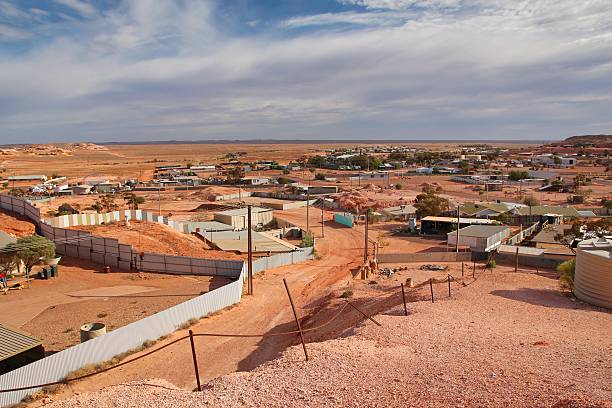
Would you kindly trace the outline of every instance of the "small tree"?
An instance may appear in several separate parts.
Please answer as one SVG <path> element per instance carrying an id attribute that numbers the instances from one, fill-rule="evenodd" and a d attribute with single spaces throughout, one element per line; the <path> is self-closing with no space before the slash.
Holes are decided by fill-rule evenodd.
<path id="1" fill-rule="evenodd" d="M 98 199 L 91 207 L 95 210 L 99 212 L 104 211 L 108 212 L 115 211 L 119 208 L 115 201 L 115 196 L 112 194 L 105 194 Z"/>
<path id="2" fill-rule="evenodd" d="M 128 204 L 129 208 L 134 210 L 138 209 L 139 205 L 144 203 L 145 201 L 144 197 L 140 196 L 135 195 L 137 194 L 131 193 L 125 193 L 123 197 L 124 201 Z"/>
<path id="3" fill-rule="evenodd" d="M 75 208 L 68 203 L 64 203 L 59 206 L 57 211 L 57 215 L 61 216 L 62 215 L 78 214 L 80 212 Z"/>
<path id="4" fill-rule="evenodd" d="M 30 282 L 30 275 L 32 267 L 42 259 L 47 259 L 55 257 L 55 244 L 51 241 L 44 237 L 36 235 L 26 237 L 20 238 L 15 242 L 7 244 L 5 247 L 6 252 L 12 253 L 17 261 L 21 260 L 25 267 L 26 277 L 29 288 Z"/>
<path id="5" fill-rule="evenodd" d="M 524 204 L 530 207 L 534 206 L 538 206 L 540 203 L 538 199 L 534 196 L 533 195 L 529 195 L 524 198 L 523 203 Z"/>
<path id="6" fill-rule="evenodd" d="M 226 180 L 228 184 L 238 184 L 244 178 L 245 174 L 244 169 L 241 167 L 236 167 L 228 171 Z"/>
<path id="7" fill-rule="evenodd" d="M 562 263 L 557 266 L 557 271 L 560 275 L 559 281 L 561 288 L 571 290 L 573 289 L 574 280 L 575 274 L 575 267 L 576 263 L 575 259 L 571 259 Z"/>
<path id="8" fill-rule="evenodd" d="M 529 173 L 526 171 L 514 170 L 509 173 L 508 178 L 509 180 L 513 181 L 517 181 L 530 178 L 529 177 Z"/>
<path id="9" fill-rule="evenodd" d="M 449 209 L 449 201 L 433 193 L 423 193 L 418 195 L 417 196 L 415 202 L 416 214 L 421 218 L 428 216 L 437 216 L 441 214 Z"/>
<path id="10" fill-rule="evenodd" d="M 397 183 L 395 186 L 395 187 L 397 190 L 401 190 L 402 189 L 402 185 L 401 183 Z"/>
<path id="11" fill-rule="evenodd" d="M 314 238 L 312 234 L 308 232 L 304 232 L 302 238 L 300 245 L 300 247 L 304 248 L 309 247 L 313 247 L 314 245 Z"/>

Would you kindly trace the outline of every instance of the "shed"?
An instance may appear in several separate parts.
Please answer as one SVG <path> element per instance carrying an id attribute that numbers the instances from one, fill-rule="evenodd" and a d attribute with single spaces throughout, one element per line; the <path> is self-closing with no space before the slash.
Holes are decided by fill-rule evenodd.
<path id="1" fill-rule="evenodd" d="M 74 194 L 81 195 L 85 195 L 90 193 L 92 188 L 92 186 L 91 185 L 83 184 L 81 185 L 74 186 L 70 189 L 72 190 Z"/>
<path id="2" fill-rule="evenodd" d="M 473 225 L 459 229 L 459 246 L 469 246 L 472 252 L 489 252 L 498 248 L 504 239 L 510 236 L 511 229 L 507 226 L 495 225 Z M 456 245 L 457 241 L 457 231 L 447 233 L 447 241 L 449 245 Z"/>
<path id="3" fill-rule="evenodd" d="M 421 234 L 443 234 L 452 230 L 457 223 L 457 217 L 426 216 L 421 221 Z M 473 225 L 495 225 L 500 223 L 494 220 L 475 218 L 469 218 L 461 217 L 459 221 L 460 227 L 463 227 Z"/>
<path id="4" fill-rule="evenodd" d="M 247 223 L 248 212 L 247 208 L 239 208 L 215 213 L 214 216 L 214 220 L 231 226 L 235 229 L 239 230 L 246 229 L 248 224 Z M 251 211 L 252 217 L 252 226 L 262 225 L 265 226 L 269 224 L 273 221 L 273 212 L 270 208 L 252 207 Z"/>
<path id="5" fill-rule="evenodd" d="M 415 216 L 416 212 L 416 208 L 412 205 L 408 204 L 398 206 L 385 208 L 381 209 L 381 213 L 390 218 L 395 219 L 406 221 L 410 218 Z"/>
<path id="6" fill-rule="evenodd" d="M 8 177 L 8 181 L 43 181 L 43 182 L 47 180 L 47 176 L 43 175 L 14 175 Z"/>
<path id="7" fill-rule="evenodd" d="M 44 357 L 44 350 L 41 341 L 19 330 L 0 325 L 0 375 L 11 371 L 31 363 Z"/>

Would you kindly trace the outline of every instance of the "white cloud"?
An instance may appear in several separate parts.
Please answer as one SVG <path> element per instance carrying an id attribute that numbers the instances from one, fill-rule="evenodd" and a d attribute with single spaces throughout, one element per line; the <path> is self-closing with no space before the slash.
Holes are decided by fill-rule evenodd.
<path id="1" fill-rule="evenodd" d="M 0 59 L 0 141 L 7 143 L 33 137 L 92 138 L 99 140 L 204 138 L 209 137 L 316 137 L 485 137 L 544 138 L 576 133 L 610 131 L 612 104 L 612 35 L 608 22 L 612 20 L 612 6 L 600 1 L 578 4 L 569 0 L 545 0 L 517 3 L 499 1 L 456 9 L 389 9 L 295 17 L 285 22 L 280 32 L 252 37 L 228 37 L 214 27 L 214 3 L 193 1 L 154 3 L 150 0 L 132 0 L 93 19 L 74 36 L 61 36 L 25 55 Z M 323 25 L 332 30 L 305 30 L 297 34 L 287 28 Z M 339 31 L 333 29 L 338 22 L 353 22 L 359 28 Z"/>
<path id="2" fill-rule="evenodd" d="M 85 17 L 91 17 L 95 16 L 98 12 L 97 12 L 96 8 L 87 2 L 82 0 L 54 0 L 55 2 L 72 10 Z"/>
<path id="3" fill-rule="evenodd" d="M 5 25 L 0 23 L 0 41 L 4 40 L 7 41 L 11 41 L 22 40 L 27 39 L 31 37 L 31 33 L 23 30 Z"/>

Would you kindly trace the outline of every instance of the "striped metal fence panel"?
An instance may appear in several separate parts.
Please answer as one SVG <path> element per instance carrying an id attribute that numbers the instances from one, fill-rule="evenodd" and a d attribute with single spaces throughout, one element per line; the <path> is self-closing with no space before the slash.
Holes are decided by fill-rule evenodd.
<path id="1" fill-rule="evenodd" d="M 174 332 L 179 327 L 191 319 L 199 318 L 223 309 L 239 302 L 241 298 L 243 280 L 241 275 L 236 281 L 190 300 L 143 319 L 110 332 L 105 335 L 77 345 L 0 376 L 0 388 L 4 389 L 58 381 L 64 379 L 69 373 L 91 364 L 98 364 L 111 359 L 117 355 L 139 347 L 147 340 L 155 340 L 164 335 Z M 26 390 L 0 394 L 0 406 L 4 407 L 18 403 L 25 397 L 34 393 L 40 389 Z"/>

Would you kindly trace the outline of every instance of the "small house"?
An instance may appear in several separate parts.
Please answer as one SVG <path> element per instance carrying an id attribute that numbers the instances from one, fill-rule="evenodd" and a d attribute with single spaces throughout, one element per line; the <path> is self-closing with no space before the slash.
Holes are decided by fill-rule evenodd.
<path id="1" fill-rule="evenodd" d="M 497 249 L 502 244 L 503 240 L 509 237 L 511 232 L 510 228 L 506 226 L 496 225 L 472 225 L 456 231 L 449 232 L 447 235 L 447 244 L 453 246 L 457 244 L 457 236 L 459 236 L 459 246 L 468 246 L 472 252 L 486 253 Z"/>

